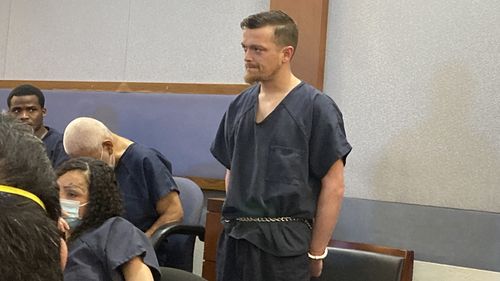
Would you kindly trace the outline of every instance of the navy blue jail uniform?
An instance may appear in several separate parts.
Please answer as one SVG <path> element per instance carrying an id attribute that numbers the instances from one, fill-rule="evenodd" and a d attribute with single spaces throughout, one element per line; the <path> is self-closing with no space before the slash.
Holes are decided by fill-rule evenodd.
<path id="1" fill-rule="evenodd" d="M 351 145 L 347 141 L 341 112 L 333 100 L 307 83 L 302 82 L 287 94 L 277 107 L 263 120 L 258 124 L 255 119 L 258 107 L 258 97 L 260 90 L 260 84 L 256 84 L 245 90 L 233 101 L 224 115 L 211 148 L 212 155 L 230 171 L 231 175 L 222 214 L 225 222 L 223 236 L 219 241 L 217 268 L 219 281 L 234 280 L 268 280 L 265 276 L 276 276 L 276 271 L 289 278 L 284 280 L 308 280 L 309 269 L 307 255 L 311 237 L 311 229 L 307 223 L 299 221 L 272 223 L 250 222 L 238 222 L 233 219 L 244 217 L 289 217 L 311 221 L 315 216 L 317 201 L 321 187 L 321 180 L 336 161 L 340 159 L 344 161 L 351 150 Z M 235 244 L 248 243 L 256 247 L 245 246 L 239 255 L 248 256 L 249 260 L 242 264 L 237 264 L 235 259 L 225 257 L 232 255 L 227 248 Z M 262 255 L 284 258 L 272 267 L 258 266 L 264 259 L 250 259 Z M 290 266 L 302 268 L 303 275 L 289 270 Z M 262 274 L 245 268 L 248 268 L 268 268 Z M 236 275 L 242 272 L 249 272 L 248 276 Z M 297 265 L 296 260 L 304 261 L 302 266 Z M 247 251 L 262 251 L 257 255 Z"/>

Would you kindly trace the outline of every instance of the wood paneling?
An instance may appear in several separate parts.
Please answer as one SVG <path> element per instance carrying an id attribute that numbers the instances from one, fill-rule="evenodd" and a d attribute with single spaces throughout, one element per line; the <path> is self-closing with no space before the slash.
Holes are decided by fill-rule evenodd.
<path id="1" fill-rule="evenodd" d="M 188 176 L 186 177 L 197 183 L 202 189 L 207 190 L 212 190 L 225 191 L 225 183 L 224 179 L 216 179 L 212 178 L 196 177 Z"/>
<path id="2" fill-rule="evenodd" d="M 0 80 L 0 88 L 13 88 L 21 84 L 29 83 L 36 86 L 43 90 L 69 90 L 92 91 L 134 92 L 153 93 L 177 93 L 200 94 L 209 94 L 232 95 L 237 94 L 249 86 L 246 84 L 212 84 L 190 83 L 164 83 L 142 82 L 109 82 L 87 81 L 51 81 L 29 80 Z"/>
<path id="3" fill-rule="evenodd" d="M 299 43 L 294 57 L 292 60 L 292 70 L 296 76 L 323 91 L 326 42 L 328 19 L 328 0 L 270 0 L 270 6 L 271 10 L 281 10 L 285 12 L 294 19 L 298 26 L 299 32 Z"/>
<path id="4" fill-rule="evenodd" d="M 222 231 L 221 216 L 221 212 L 224 199 L 220 198 L 208 198 L 207 203 L 207 212 L 205 232 L 204 257 L 202 276 L 209 281 L 215 281 L 216 275 L 216 252 L 218 241 L 219 236 Z"/>

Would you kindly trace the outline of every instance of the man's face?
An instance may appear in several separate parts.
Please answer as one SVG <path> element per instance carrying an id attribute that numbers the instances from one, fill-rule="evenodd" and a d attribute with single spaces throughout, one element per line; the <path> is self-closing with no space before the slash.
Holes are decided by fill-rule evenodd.
<path id="1" fill-rule="evenodd" d="M 244 29 L 243 34 L 243 39 L 241 44 L 245 54 L 244 57 L 246 73 L 244 78 L 247 83 L 251 83 L 271 80 L 279 70 L 283 63 L 282 61 L 283 55 L 282 48 L 276 45 L 274 37 L 274 27 L 270 26 L 266 26 L 255 29 Z"/>
<path id="2" fill-rule="evenodd" d="M 35 133 L 43 127 L 43 118 L 46 112 L 46 109 L 41 107 L 38 100 L 37 96 L 33 95 L 29 95 L 25 96 L 12 96 L 11 103 L 9 109 L 9 113 L 24 123 L 30 125 L 33 129 Z"/>
<path id="3" fill-rule="evenodd" d="M 71 158 L 82 157 L 90 157 L 95 159 L 100 160 L 106 163 L 110 166 L 114 168 L 116 163 L 116 160 L 114 155 L 113 154 L 113 144 L 112 142 L 108 140 L 103 143 L 99 148 L 87 151 L 69 151 L 65 148 L 66 152 Z"/>

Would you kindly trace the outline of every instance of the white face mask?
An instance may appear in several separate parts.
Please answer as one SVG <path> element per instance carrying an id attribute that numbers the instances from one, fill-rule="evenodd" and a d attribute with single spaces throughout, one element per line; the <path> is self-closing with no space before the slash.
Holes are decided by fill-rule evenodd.
<path id="1" fill-rule="evenodd" d="M 82 204 L 78 201 L 60 198 L 60 202 L 62 210 L 67 214 L 64 218 L 69 225 L 71 229 L 73 229 L 77 227 L 81 223 L 81 219 L 79 215 L 79 208 L 84 206 L 88 204 L 88 202 Z"/>

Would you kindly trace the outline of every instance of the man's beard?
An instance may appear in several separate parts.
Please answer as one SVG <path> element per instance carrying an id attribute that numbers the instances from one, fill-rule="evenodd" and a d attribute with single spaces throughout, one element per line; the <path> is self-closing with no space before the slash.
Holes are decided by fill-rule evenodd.
<path id="1" fill-rule="evenodd" d="M 247 70 L 244 77 L 245 82 L 249 84 L 253 84 L 259 82 L 264 82 L 272 79 L 279 70 L 279 68 L 274 69 L 271 73 L 263 73 L 262 69 L 257 67 L 258 71 L 254 71 L 250 72 Z"/>
<path id="2" fill-rule="evenodd" d="M 249 71 L 249 70 L 247 67 L 244 77 L 245 82 L 249 84 L 254 84 L 254 83 L 262 81 L 262 76 L 261 69 L 257 66 L 253 66 L 255 67 L 249 68 L 253 71 Z"/>
<path id="3" fill-rule="evenodd" d="M 247 72 L 244 77 L 245 82 L 249 84 L 253 84 L 262 81 L 262 79 L 261 75 L 251 74 Z"/>

